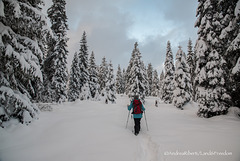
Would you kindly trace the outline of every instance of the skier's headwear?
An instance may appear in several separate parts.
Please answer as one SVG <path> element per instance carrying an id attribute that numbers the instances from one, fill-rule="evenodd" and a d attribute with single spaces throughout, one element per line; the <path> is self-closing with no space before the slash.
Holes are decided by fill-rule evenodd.
<path id="1" fill-rule="evenodd" d="M 134 95 L 134 99 L 139 99 L 139 96 L 138 95 Z"/>

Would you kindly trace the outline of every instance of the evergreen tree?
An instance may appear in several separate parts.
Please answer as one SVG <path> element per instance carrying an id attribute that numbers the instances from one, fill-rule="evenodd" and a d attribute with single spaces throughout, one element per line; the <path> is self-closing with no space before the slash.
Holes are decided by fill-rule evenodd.
<path id="1" fill-rule="evenodd" d="M 124 80 L 122 71 L 120 65 L 118 65 L 118 69 L 116 77 L 116 92 L 119 94 L 123 94 L 124 92 Z"/>
<path id="2" fill-rule="evenodd" d="M 174 78 L 175 84 L 175 89 L 173 93 L 173 102 L 176 107 L 182 109 L 185 104 L 191 100 L 191 91 L 192 87 L 191 83 L 191 79 L 189 71 L 189 67 L 186 60 L 186 56 L 184 52 L 182 50 L 180 46 L 179 45 L 179 49 L 176 55 L 175 70 L 175 74 Z"/>
<path id="3" fill-rule="evenodd" d="M 231 93 L 233 95 L 231 95 L 233 100 L 231 101 L 233 101 L 233 105 L 239 107 L 240 109 L 240 101 L 239 97 L 240 93 L 240 80 L 239 82 L 240 78 L 240 57 L 239 57 L 237 62 L 235 66 L 232 70 L 232 83 L 233 89 Z"/>
<path id="4" fill-rule="evenodd" d="M 98 77 L 97 66 L 95 62 L 95 58 L 94 53 L 93 51 L 92 53 L 89 60 L 89 89 L 90 87 L 91 96 L 94 100 L 98 100 L 99 98 L 99 94 L 100 86 L 98 82 Z"/>
<path id="5" fill-rule="evenodd" d="M 132 97 L 135 95 L 139 95 L 140 99 L 144 102 L 144 99 L 146 95 L 146 88 L 147 90 L 146 84 L 147 80 L 146 79 L 146 71 L 144 71 L 144 66 L 142 61 L 141 60 L 141 54 L 138 48 L 136 47 L 138 46 L 137 41 L 134 46 L 133 54 L 131 55 L 135 55 L 133 60 L 132 63 L 132 67 L 131 67 L 129 75 L 130 77 L 128 81 L 130 90 L 128 95 L 130 96 L 128 97 Z"/>
<path id="6" fill-rule="evenodd" d="M 147 69 L 146 66 L 145 66 L 143 61 L 139 61 L 141 62 L 141 69 L 143 72 L 142 71 L 143 75 L 143 81 L 142 82 L 144 87 L 145 85 L 145 96 L 148 96 L 148 92 L 150 95 L 150 86 L 148 81 L 149 77 L 148 79 Z"/>
<path id="7" fill-rule="evenodd" d="M 113 71 L 113 67 L 111 62 L 110 62 L 108 67 L 109 67 L 107 75 L 106 91 L 107 99 L 109 101 L 112 103 L 116 103 L 116 92 L 115 81 Z"/>
<path id="8" fill-rule="evenodd" d="M 155 97 L 159 95 L 159 88 L 160 90 L 159 85 L 159 80 L 157 70 L 154 70 L 153 73 L 153 79 L 152 92 L 152 96 L 156 96 Z"/>
<path id="9" fill-rule="evenodd" d="M 130 71 L 133 66 L 133 62 L 135 58 L 136 52 L 139 52 L 134 49 L 132 52 L 128 67 L 127 68 L 125 76 L 125 84 L 126 82 L 125 87 L 125 92 L 128 96 L 131 90 L 130 86 L 131 84 L 130 80 L 131 76 Z"/>
<path id="10" fill-rule="evenodd" d="M 80 74 L 78 54 L 76 53 L 75 52 L 71 67 L 69 83 L 68 97 L 68 101 L 70 101 L 71 102 L 76 100 L 80 98 L 79 97 L 80 92 L 78 86 L 79 88 L 79 80 Z"/>
<path id="11" fill-rule="evenodd" d="M 44 53 L 43 51 L 46 40 L 46 35 L 50 31 L 47 26 L 47 21 L 44 15 L 42 14 L 40 4 L 44 3 L 41 0 L 37 1 L 4 1 L 0 1 L 1 8 L 0 19 L 0 126 L 2 126 L 2 122 L 10 120 L 12 118 L 17 118 L 22 123 L 28 123 L 37 117 L 39 111 L 37 107 L 33 102 L 38 94 L 38 85 L 43 79 L 41 69 L 41 65 Z"/>
<path id="12" fill-rule="evenodd" d="M 172 53 L 170 41 L 168 41 L 167 44 L 166 58 L 164 66 L 165 71 L 164 82 L 163 80 L 162 91 L 162 98 L 164 102 L 169 104 L 172 103 L 173 97 L 173 90 L 175 89 L 174 82 L 174 73 L 175 69 L 173 63 L 173 55 Z"/>
<path id="13" fill-rule="evenodd" d="M 125 69 L 124 68 L 122 72 L 123 86 L 123 93 L 126 93 L 126 83 L 127 85 L 126 80 L 126 76 L 127 74 Z"/>
<path id="14" fill-rule="evenodd" d="M 147 95 L 150 96 L 152 95 L 153 89 L 153 68 L 151 63 L 149 63 L 147 69 L 147 76 L 149 85 L 149 89 Z"/>
<path id="15" fill-rule="evenodd" d="M 82 38 L 80 42 L 79 59 L 79 67 L 80 71 L 79 84 L 79 88 L 78 86 L 80 93 L 83 92 L 82 89 L 83 86 L 85 86 L 85 88 L 89 87 L 89 85 L 86 85 L 85 84 L 87 84 L 89 83 L 89 76 L 88 67 L 89 69 L 88 64 L 88 49 L 86 37 L 86 33 L 84 30 L 82 37 Z M 90 96 L 86 96 L 85 98 L 90 98 Z M 90 89 L 89 90 L 90 92 Z"/>
<path id="16" fill-rule="evenodd" d="M 163 86 L 164 76 L 164 72 L 162 71 L 160 75 L 159 84 L 159 95 L 160 99 L 163 99 Z"/>
<path id="17" fill-rule="evenodd" d="M 116 76 L 116 90 L 117 94 L 120 94 L 121 92 L 121 81 L 122 73 L 120 65 L 118 65 L 118 68 Z"/>
<path id="18" fill-rule="evenodd" d="M 91 98 L 95 101 L 101 101 L 101 95 L 98 89 L 95 94 L 94 98 Z"/>
<path id="19" fill-rule="evenodd" d="M 191 79 L 191 82 L 192 86 L 193 87 L 194 78 L 195 61 L 195 56 L 193 50 L 191 38 L 190 40 L 189 38 L 188 47 L 187 62 L 189 67 L 189 71 Z M 195 92 L 193 89 L 193 88 L 191 90 L 190 92 L 191 92 L 193 96 L 194 98 Z"/>
<path id="20" fill-rule="evenodd" d="M 81 91 L 79 95 L 80 100 L 89 100 L 91 98 L 91 94 L 89 84 L 87 81 L 83 86 L 82 85 Z"/>
<path id="21" fill-rule="evenodd" d="M 226 48 L 224 48 L 226 52 L 223 52 L 223 56 L 227 62 L 227 73 L 231 73 L 230 76 L 230 80 L 228 75 L 227 74 L 227 79 L 225 79 L 227 84 L 227 89 L 229 92 L 231 96 L 232 100 L 232 106 L 235 106 L 240 107 L 240 96 L 239 98 L 240 92 L 240 76 L 238 71 L 236 70 L 239 65 L 240 51 L 240 11 L 239 6 L 237 9 L 237 6 L 238 0 L 233 0 L 231 1 L 220 1 L 219 8 L 220 8 L 221 20 L 222 30 L 220 36 L 220 38 L 222 42 L 221 45 Z"/>
<path id="22" fill-rule="evenodd" d="M 199 5 L 197 10 L 197 14 L 198 18 L 196 22 L 195 26 L 199 28 L 198 35 L 198 39 L 196 43 L 196 65 L 195 74 L 196 76 L 194 81 L 196 88 L 196 99 L 199 104 L 199 108 L 198 115 L 206 118 L 226 113 L 229 105 L 230 96 L 227 94 L 225 81 L 226 71 L 224 67 L 226 64 L 223 55 L 224 50 L 221 45 L 221 41 L 219 38 L 219 34 L 221 31 L 221 27 L 219 10 L 217 1 L 205 0 L 207 1 L 199 1 Z"/>
<path id="23" fill-rule="evenodd" d="M 48 10 L 47 12 L 50 19 L 52 25 L 51 28 L 53 32 L 53 37 L 48 44 L 49 48 L 47 56 L 44 62 L 44 77 L 45 75 L 44 82 L 44 86 L 45 88 L 43 92 L 44 97 L 43 101 L 48 102 L 56 102 L 60 103 L 66 100 L 67 96 L 67 86 L 68 76 L 66 64 L 67 64 L 67 55 L 68 53 L 67 48 L 67 44 L 68 38 L 66 37 L 68 28 L 67 21 L 66 10 L 65 8 L 66 4 L 65 0 L 53 0 L 53 4 L 52 5 Z"/>
<path id="24" fill-rule="evenodd" d="M 102 93 L 102 96 L 106 96 L 104 95 L 105 91 L 104 93 L 106 86 L 107 81 L 108 65 L 105 57 L 102 58 L 102 64 L 101 62 L 98 74 L 98 78 L 100 87 L 100 91 L 102 91 L 99 93 Z"/>

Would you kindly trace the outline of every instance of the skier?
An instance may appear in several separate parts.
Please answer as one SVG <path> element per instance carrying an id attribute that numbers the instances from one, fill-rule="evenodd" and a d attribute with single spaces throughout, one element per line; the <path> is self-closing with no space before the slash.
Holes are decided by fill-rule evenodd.
<path id="1" fill-rule="evenodd" d="M 134 95 L 134 99 L 131 102 L 131 103 L 128 107 L 129 112 L 133 107 L 133 112 L 132 112 L 134 120 L 135 125 L 134 128 L 135 131 L 134 132 L 135 135 L 138 135 L 140 130 L 140 123 L 142 116 L 143 111 L 145 111 L 145 109 L 142 103 L 139 98 L 140 97 L 136 95 L 135 97 Z"/>

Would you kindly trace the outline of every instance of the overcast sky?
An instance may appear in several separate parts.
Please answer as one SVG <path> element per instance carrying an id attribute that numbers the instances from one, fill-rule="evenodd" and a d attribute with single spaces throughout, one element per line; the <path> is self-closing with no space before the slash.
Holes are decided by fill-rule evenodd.
<path id="1" fill-rule="evenodd" d="M 197 29 L 193 27 L 196 20 L 196 10 L 198 3 L 196 0 L 66 0 L 66 9 L 68 20 L 69 29 L 68 34 L 68 45 L 69 57 L 68 55 L 69 68 L 72 61 L 73 54 L 80 49 L 80 42 L 83 32 L 86 31 L 87 35 L 87 41 L 89 48 L 89 54 L 94 51 L 97 65 L 99 65 L 104 55 L 109 62 L 111 60 L 115 68 L 120 64 L 122 68 L 126 68 L 130 59 L 135 41 L 139 44 L 139 49 L 142 54 L 142 59 L 147 67 L 147 63 L 152 63 L 153 67 L 160 73 L 165 60 L 167 41 L 171 42 L 173 54 L 176 54 L 179 45 L 183 46 L 183 51 L 187 53 L 187 43 L 190 37 L 192 40 L 194 46 L 197 35 Z M 46 6 L 47 7 L 52 4 L 51 0 L 45 0 Z"/>

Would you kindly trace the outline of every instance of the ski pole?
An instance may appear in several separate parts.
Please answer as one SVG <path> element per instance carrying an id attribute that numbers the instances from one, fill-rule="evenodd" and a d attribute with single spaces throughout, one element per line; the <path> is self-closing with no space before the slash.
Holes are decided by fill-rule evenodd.
<path id="1" fill-rule="evenodd" d="M 126 129 L 127 127 L 129 118 L 130 112 L 129 110 L 127 121 L 126 124 Z"/>
<path id="2" fill-rule="evenodd" d="M 145 110 L 144 112 L 145 121 L 146 123 L 147 131 L 149 131 L 147 122 Z"/>

